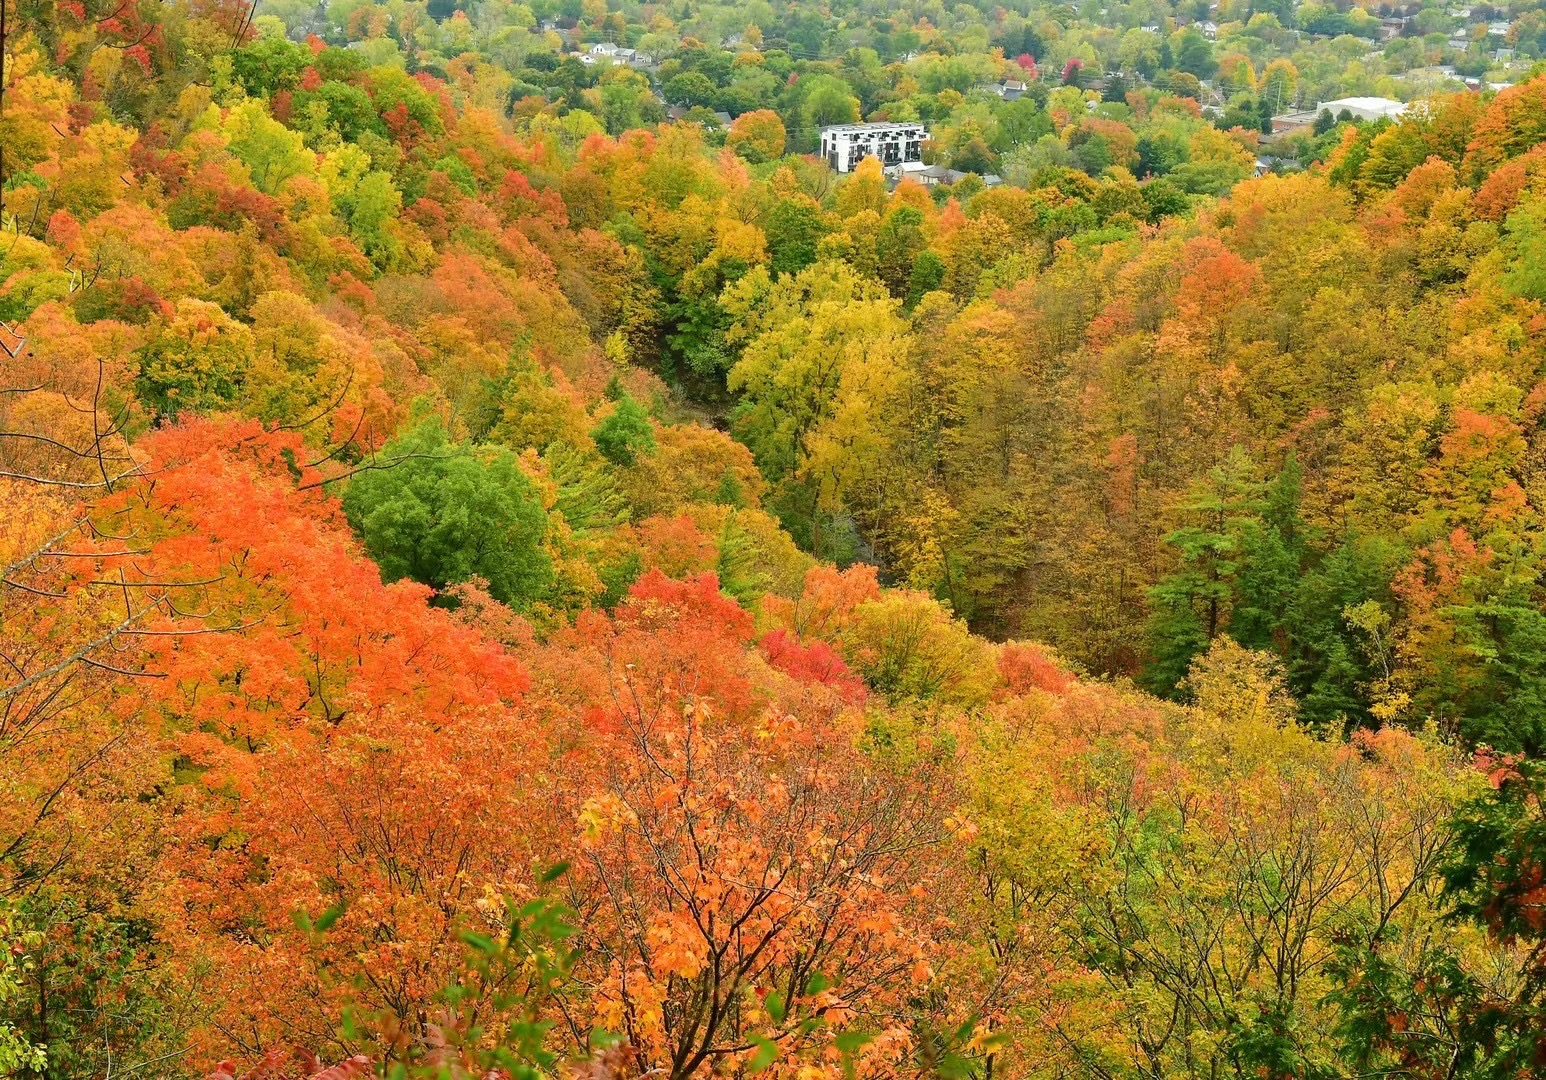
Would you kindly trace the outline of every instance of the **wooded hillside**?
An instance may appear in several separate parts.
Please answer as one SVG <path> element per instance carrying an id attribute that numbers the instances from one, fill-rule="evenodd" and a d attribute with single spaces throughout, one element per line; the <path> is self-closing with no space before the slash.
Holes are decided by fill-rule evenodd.
<path id="1" fill-rule="evenodd" d="M 1252 178 L 1254 133 L 1206 122 L 1193 98 L 1150 88 L 1128 95 L 1120 121 L 1068 86 L 1027 110 L 1068 154 L 1097 141 L 1129 162 L 1037 159 L 1014 184 L 893 182 L 872 158 L 843 178 L 798 152 L 776 111 L 744 111 L 719 138 L 695 119 L 600 126 L 579 95 L 539 105 L 472 43 L 436 72 L 383 50 L 294 40 L 243 5 L 7 2 L 0 172 L 0 1074 L 31 1077 L 903 1077 L 1526 1077 L 1544 1068 L 1541 753 L 1546 750 L 1546 81 L 1429 99 L 1397 121 L 1332 125 L 1323 164 Z M 1139 166 L 1138 131 L 1186 145 L 1185 184 Z"/>

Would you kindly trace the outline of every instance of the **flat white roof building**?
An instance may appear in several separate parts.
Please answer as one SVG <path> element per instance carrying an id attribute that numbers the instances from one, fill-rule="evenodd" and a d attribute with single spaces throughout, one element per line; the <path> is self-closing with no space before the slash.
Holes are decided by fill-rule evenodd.
<path id="1" fill-rule="evenodd" d="M 1335 118 L 1345 109 L 1354 117 L 1367 121 L 1373 121 L 1384 118 L 1397 119 L 1407 110 L 1407 105 L 1391 99 L 1379 97 L 1351 97 L 1321 102 L 1316 111 L 1329 110 Z"/>
<path id="2" fill-rule="evenodd" d="M 875 156 L 883 166 L 898 166 L 906 162 L 921 161 L 922 142 L 927 138 L 927 130 L 922 123 L 868 123 L 825 127 L 821 131 L 820 154 L 834 171 L 848 174 L 864 157 Z"/>

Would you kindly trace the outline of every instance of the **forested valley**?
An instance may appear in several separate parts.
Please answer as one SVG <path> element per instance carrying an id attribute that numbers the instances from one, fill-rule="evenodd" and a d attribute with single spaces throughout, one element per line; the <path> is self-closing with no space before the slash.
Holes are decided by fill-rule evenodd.
<path id="1" fill-rule="evenodd" d="M 1542 10 L 1259 4 L 694 3 L 153 0 L 3 0 L 0 47 L 0 1075 L 19 1078 L 770 1080 L 1518 1079 L 1546 1075 L 1546 84 Z M 816 156 L 820 132 L 865 121 L 929 126 L 916 170 Z M 1317 103 L 1399 92 L 1375 121 Z M 1408 73 L 1444 62 L 1455 78 L 1420 89 Z"/>

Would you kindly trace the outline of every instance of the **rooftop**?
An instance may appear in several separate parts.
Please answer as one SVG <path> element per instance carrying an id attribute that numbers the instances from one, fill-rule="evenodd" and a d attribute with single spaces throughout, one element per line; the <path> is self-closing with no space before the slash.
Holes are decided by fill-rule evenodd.
<path id="1" fill-rule="evenodd" d="M 1344 108 L 1355 113 L 1364 112 L 1393 117 L 1401 115 L 1407 108 L 1406 104 L 1388 98 L 1369 96 L 1361 96 L 1325 101 L 1320 104 L 1319 109 L 1330 109 L 1334 115 Z"/>
<path id="2" fill-rule="evenodd" d="M 833 125 L 821 128 L 822 134 L 862 133 L 903 129 L 917 129 L 922 130 L 925 126 L 920 122 L 877 122 L 853 124 Z"/>

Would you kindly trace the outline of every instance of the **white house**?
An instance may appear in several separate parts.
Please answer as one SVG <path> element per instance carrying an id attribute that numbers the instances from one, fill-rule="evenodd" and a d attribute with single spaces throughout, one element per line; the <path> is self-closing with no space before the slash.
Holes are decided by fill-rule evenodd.
<path id="1" fill-rule="evenodd" d="M 651 55 L 609 42 L 599 42 L 589 46 L 588 50 L 579 57 L 584 64 L 593 64 L 599 59 L 606 59 L 615 64 L 637 67 L 647 67 L 653 65 L 654 59 Z"/>
<path id="2" fill-rule="evenodd" d="M 820 154 L 837 173 L 848 173 L 865 157 L 874 156 L 885 166 L 894 166 L 911 161 L 921 161 L 922 142 L 928 137 L 926 129 L 922 123 L 862 123 L 821 128 Z"/>

